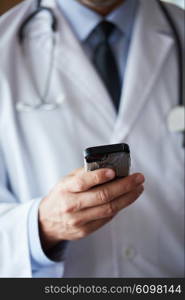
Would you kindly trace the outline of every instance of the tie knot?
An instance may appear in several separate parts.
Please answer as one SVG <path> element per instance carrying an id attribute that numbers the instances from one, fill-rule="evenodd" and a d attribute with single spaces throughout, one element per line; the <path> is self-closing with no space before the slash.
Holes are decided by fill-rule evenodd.
<path id="1" fill-rule="evenodd" d="M 115 28 L 115 25 L 113 23 L 106 21 L 102 21 L 102 22 L 98 24 L 96 28 L 94 30 L 94 34 L 96 34 L 98 39 L 102 41 L 107 41 L 113 32 Z"/>

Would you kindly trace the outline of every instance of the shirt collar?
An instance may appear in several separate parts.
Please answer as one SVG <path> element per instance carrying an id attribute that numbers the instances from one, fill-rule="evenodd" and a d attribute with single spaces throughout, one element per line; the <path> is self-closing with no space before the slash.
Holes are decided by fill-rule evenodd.
<path id="1" fill-rule="evenodd" d="M 74 32 L 77 36 L 80 41 L 85 41 L 93 30 L 102 20 L 106 20 L 111 22 L 119 28 L 121 32 L 125 34 L 129 34 L 129 33 L 134 17 L 137 6 L 138 0 L 125 0 L 125 2 L 104 18 L 97 13 L 76 1 L 77 0 L 69 0 L 65 1 L 61 0 L 58 0 L 59 5 L 64 15 L 70 24 Z"/>

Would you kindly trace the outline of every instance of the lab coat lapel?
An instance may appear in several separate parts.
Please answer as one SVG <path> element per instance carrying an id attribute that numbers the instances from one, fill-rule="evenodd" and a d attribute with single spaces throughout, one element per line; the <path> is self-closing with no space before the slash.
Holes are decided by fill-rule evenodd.
<path id="1" fill-rule="evenodd" d="M 58 15 L 58 20 L 60 20 L 59 29 L 58 46 L 56 50 L 55 62 L 57 67 L 62 72 L 65 77 L 68 77 L 71 89 L 75 86 L 78 88 L 78 94 L 76 98 L 78 102 L 79 97 L 81 101 L 89 101 L 89 104 L 95 105 L 97 109 L 97 113 L 99 113 L 113 126 L 115 122 L 116 115 L 115 110 L 113 106 L 112 101 L 108 93 L 96 71 L 94 67 L 85 53 L 82 47 L 76 38 L 74 34 L 66 21 L 63 16 L 61 19 L 61 14 L 56 11 Z"/>
<path id="2" fill-rule="evenodd" d="M 152 0 L 149 1 L 141 0 L 138 14 L 135 25 L 132 42 L 130 48 L 125 77 L 124 87 L 122 92 L 122 96 L 119 116 L 117 120 L 112 138 L 112 142 L 116 142 L 124 140 L 130 132 L 138 117 L 142 117 L 142 110 L 144 109 L 144 105 L 149 98 L 150 93 L 154 87 L 155 82 L 161 71 L 166 58 L 173 44 L 173 39 L 170 33 L 169 27 L 160 10 L 156 1 Z M 150 9 L 153 12 L 152 17 L 148 12 Z"/>

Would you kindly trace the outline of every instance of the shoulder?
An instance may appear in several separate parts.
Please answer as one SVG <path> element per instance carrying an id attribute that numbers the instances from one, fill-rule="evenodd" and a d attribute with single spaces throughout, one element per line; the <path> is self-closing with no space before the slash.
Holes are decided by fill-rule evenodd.
<path id="1" fill-rule="evenodd" d="M 184 28 L 185 16 L 185 10 L 184 10 L 177 6 L 173 4 L 167 3 L 165 3 L 165 6 L 167 9 L 175 24 L 181 38 L 182 44 L 183 42 L 183 47 L 185 46 L 184 43 L 185 27 Z"/>
<path id="2" fill-rule="evenodd" d="M 8 96 L 5 92 L 6 90 L 8 93 L 9 78 L 9 74 L 12 74 L 12 70 L 14 69 L 14 64 L 12 64 L 13 60 L 15 63 L 15 57 L 17 53 L 17 49 L 19 49 L 18 44 L 18 40 L 17 38 L 19 29 L 23 21 L 26 17 L 34 8 L 33 4 L 36 2 L 31 0 L 27 0 L 11 9 L 6 13 L 0 17 L 0 51 L 1 55 L 0 64 L 0 99 L 1 97 L 0 104 L 0 111 L 2 108 L 2 99 Z"/>
<path id="3" fill-rule="evenodd" d="M 168 3 L 166 3 L 164 4 L 167 9 L 174 20 L 179 26 L 184 27 L 185 10 L 184 10 L 176 5 Z"/>
<path id="4" fill-rule="evenodd" d="M 177 17 L 185 18 L 184 17 L 184 13 L 185 11 L 183 9 L 176 5 L 171 3 L 164 3 L 165 7 L 171 12 L 171 14 Z"/>
<path id="5" fill-rule="evenodd" d="M 18 29 L 21 25 L 22 22 L 25 18 L 34 8 L 34 1 L 30 0 L 25 0 L 27 1 L 24 1 L 20 4 L 11 9 L 3 15 L 0 18 L 0 28 L 1 46 L 3 46 L 4 47 L 7 42 L 12 39 L 16 38 Z"/>

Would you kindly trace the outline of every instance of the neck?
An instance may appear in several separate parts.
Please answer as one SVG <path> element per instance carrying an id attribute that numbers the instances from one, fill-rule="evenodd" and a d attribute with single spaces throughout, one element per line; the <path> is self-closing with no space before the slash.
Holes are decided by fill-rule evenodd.
<path id="1" fill-rule="evenodd" d="M 113 4 L 105 6 L 101 6 L 100 4 L 100 6 L 93 4 L 93 1 L 85 0 L 76 0 L 79 2 L 91 9 L 98 13 L 99 14 L 103 16 L 105 16 L 109 14 L 111 12 L 116 8 L 122 4 L 125 0 L 117 0 L 117 1 L 115 0 Z"/>

